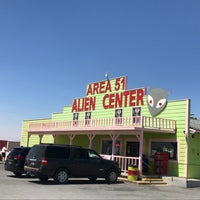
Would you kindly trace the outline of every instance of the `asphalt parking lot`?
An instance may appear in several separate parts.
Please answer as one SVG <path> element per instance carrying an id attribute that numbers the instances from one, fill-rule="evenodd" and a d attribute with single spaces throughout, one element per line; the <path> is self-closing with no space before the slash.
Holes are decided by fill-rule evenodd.
<path id="1" fill-rule="evenodd" d="M 13 199 L 17 200 L 28 199 L 39 199 L 43 200 L 48 199 L 55 199 L 53 200 L 62 199 L 94 199 L 99 199 L 97 200 L 106 199 L 113 199 L 117 200 L 126 199 L 138 199 L 136 200 L 144 199 L 142 200 L 151 199 L 157 200 L 176 199 L 200 199 L 200 188 L 184 188 L 173 186 L 160 186 L 138 185 L 134 183 L 127 182 L 123 180 L 119 180 L 117 184 L 108 184 L 102 179 L 97 180 L 97 182 L 93 183 L 86 179 L 70 179 L 68 183 L 64 185 L 55 185 L 52 179 L 46 183 L 42 183 L 36 178 L 32 178 L 24 176 L 20 178 L 16 178 L 12 173 L 4 170 L 2 162 L 0 165 L 0 199 Z"/>

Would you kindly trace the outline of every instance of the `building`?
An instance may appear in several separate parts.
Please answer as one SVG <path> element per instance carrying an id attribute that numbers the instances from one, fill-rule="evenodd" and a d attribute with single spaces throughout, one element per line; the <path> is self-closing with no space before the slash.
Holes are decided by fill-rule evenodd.
<path id="1" fill-rule="evenodd" d="M 5 147 L 6 147 L 7 151 L 6 149 L 6 157 L 12 149 L 20 146 L 20 142 L 18 141 L 19 142 L 15 141 L 10 141 L 4 140 L 0 140 L 0 162 L 2 159 L 2 153 L 1 155 L 2 151 L 2 148 Z"/>
<path id="2" fill-rule="evenodd" d="M 127 89 L 127 77 L 123 76 L 88 84 L 86 88 L 86 96 L 81 98 L 72 99 L 72 105 L 64 107 L 62 112 L 58 113 L 53 113 L 51 118 L 28 120 L 23 120 L 23 128 L 21 136 L 21 146 L 30 146 L 40 143 L 55 143 L 79 145 L 92 148 L 108 159 L 113 159 L 118 161 L 123 173 L 127 175 L 128 164 L 137 165 L 140 173 L 161 174 L 178 177 L 193 178 L 200 178 L 200 150 L 199 146 L 200 138 L 199 134 L 200 126 L 199 120 L 190 119 L 190 99 L 168 101 L 169 92 L 159 88 L 147 88 Z"/>
<path id="3" fill-rule="evenodd" d="M 20 147 L 20 142 L 18 141 L 14 141 L 0 140 L 0 150 L 4 147 L 6 147 L 8 153 L 9 152 L 14 148 L 19 147 Z"/>

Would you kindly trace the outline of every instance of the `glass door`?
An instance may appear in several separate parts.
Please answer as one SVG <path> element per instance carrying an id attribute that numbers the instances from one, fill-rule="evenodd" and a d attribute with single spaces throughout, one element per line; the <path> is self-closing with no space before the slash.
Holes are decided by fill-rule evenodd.
<path id="1" fill-rule="evenodd" d="M 138 157 L 139 155 L 139 142 L 133 141 L 128 141 L 126 144 L 126 156 L 131 157 Z"/>

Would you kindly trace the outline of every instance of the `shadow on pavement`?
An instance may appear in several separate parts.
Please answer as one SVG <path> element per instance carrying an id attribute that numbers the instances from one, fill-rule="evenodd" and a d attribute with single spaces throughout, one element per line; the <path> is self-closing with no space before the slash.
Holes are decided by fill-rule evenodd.
<path id="1" fill-rule="evenodd" d="M 25 179 L 36 178 L 38 178 L 32 175 L 23 174 L 19 176 L 17 176 L 13 174 L 14 175 L 7 175 L 7 177 L 19 179 Z"/>
<path id="2" fill-rule="evenodd" d="M 67 183 L 65 184 L 56 184 L 53 180 L 53 178 L 51 181 L 51 179 L 47 181 L 43 182 L 38 179 L 34 180 L 30 180 L 29 182 L 37 184 L 48 185 L 77 185 L 92 184 L 92 185 L 97 184 L 108 184 L 105 180 L 101 180 L 100 178 L 100 180 L 92 181 L 84 179 L 85 180 L 81 179 L 82 180 L 78 179 L 69 179 Z M 114 183 L 117 184 L 122 184 L 125 182 L 121 181 L 116 182 L 118 183 Z"/>

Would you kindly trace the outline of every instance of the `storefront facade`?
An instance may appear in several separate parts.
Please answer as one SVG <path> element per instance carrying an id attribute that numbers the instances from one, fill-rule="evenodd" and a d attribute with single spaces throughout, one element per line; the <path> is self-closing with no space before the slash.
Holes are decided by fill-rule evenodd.
<path id="1" fill-rule="evenodd" d="M 167 167 L 167 171 L 162 173 L 171 176 L 191 178 L 200 178 L 200 163 L 198 158 L 200 151 L 198 146 L 200 139 L 198 134 L 198 130 L 195 129 L 195 138 L 190 135 L 190 99 L 168 101 L 169 92 L 165 91 L 160 88 L 147 88 L 127 89 L 127 77 L 124 76 L 92 83 L 87 85 L 86 90 L 86 96 L 81 98 L 73 99 L 71 106 L 65 106 L 62 112 L 58 113 L 53 113 L 51 118 L 28 120 L 23 120 L 23 128 L 21 138 L 21 146 L 30 146 L 40 143 L 49 143 L 70 144 L 93 148 L 103 156 L 109 159 L 114 159 L 118 161 L 124 173 L 127 174 L 127 168 L 128 164 L 132 164 L 137 165 L 141 175 L 145 167 L 144 162 L 148 168 L 148 173 L 153 174 L 158 173 L 155 168 L 155 153 L 160 152 L 167 153 L 168 157 Z"/>

